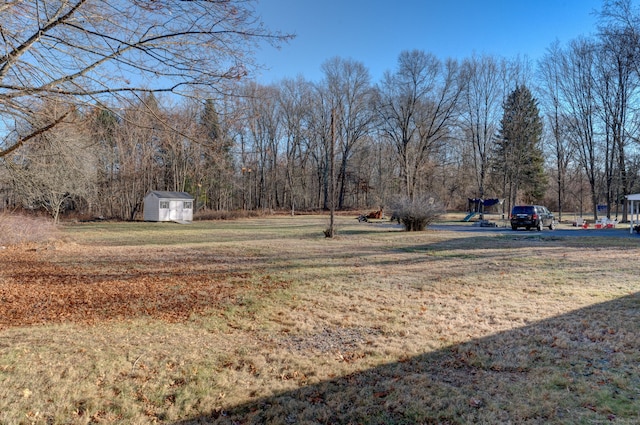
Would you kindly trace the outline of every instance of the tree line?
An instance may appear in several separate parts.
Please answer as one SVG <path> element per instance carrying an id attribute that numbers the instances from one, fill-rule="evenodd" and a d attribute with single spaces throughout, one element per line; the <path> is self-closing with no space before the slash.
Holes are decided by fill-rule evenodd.
<path id="1" fill-rule="evenodd" d="M 624 196 L 640 189 L 639 174 L 637 99 L 640 73 L 640 16 L 628 0 L 604 1 L 596 35 L 553 44 L 538 62 L 480 54 L 461 60 L 443 60 L 421 50 L 401 51 L 396 64 L 374 83 L 365 64 L 352 59 L 334 57 L 322 64 L 323 78 L 315 83 L 300 77 L 266 85 L 236 77 L 201 84 L 177 97 L 155 89 L 107 98 L 99 96 L 78 103 L 65 96 L 41 94 L 37 102 L 29 103 L 29 117 L 16 116 L 14 137 L 5 139 L 1 157 L 0 195 L 4 208 L 47 209 L 54 218 L 65 212 L 130 220 L 140 217 L 143 197 L 150 190 L 187 191 L 195 197 L 197 213 L 238 210 L 289 211 L 329 209 L 333 201 L 338 209 L 378 208 L 400 199 L 436 198 L 449 209 L 467 209 L 469 198 L 501 198 L 504 213 L 517 203 L 544 203 L 552 210 L 598 216 L 600 205 L 607 214 L 626 219 Z"/>

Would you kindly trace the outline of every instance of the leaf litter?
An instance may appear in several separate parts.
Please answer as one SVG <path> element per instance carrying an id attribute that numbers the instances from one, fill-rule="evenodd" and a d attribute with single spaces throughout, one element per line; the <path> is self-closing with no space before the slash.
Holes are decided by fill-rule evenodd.
<path id="1" fill-rule="evenodd" d="M 235 271 L 209 261 L 202 263 L 196 252 L 187 262 L 180 253 L 170 255 L 151 249 L 141 251 L 119 248 L 120 253 L 116 254 L 107 251 L 92 249 L 93 257 L 83 256 L 81 262 L 68 259 L 77 255 L 82 248 L 50 249 L 37 249 L 25 247 L 14 247 L 0 251 L 0 262 L 3 266 L 0 272 L 0 329 L 27 325 L 61 323 L 66 322 L 91 324 L 112 320 L 124 320 L 144 316 L 171 322 L 184 321 L 194 314 L 201 313 L 226 303 L 233 303 L 240 292 L 245 292 L 251 276 L 248 271 Z M 286 283 L 272 281 L 268 275 L 262 281 L 261 290 L 278 287 Z"/>

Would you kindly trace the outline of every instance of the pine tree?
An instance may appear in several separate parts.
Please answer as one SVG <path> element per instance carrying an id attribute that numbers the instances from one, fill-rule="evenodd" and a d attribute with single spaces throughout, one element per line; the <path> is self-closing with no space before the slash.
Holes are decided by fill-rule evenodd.
<path id="1" fill-rule="evenodd" d="M 226 134 L 213 100 L 207 99 L 204 104 L 199 119 L 199 123 L 202 134 L 202 153 L 203 165 L 206 170 L 205 174 L 198 183 L 205 186 L 201 189 L 200 185 L 194 190 L 197 194 L 197 204 L 216 209 L 221 209 L 231 190 L 231 175 L 233 171 L 233 163 L 232 152 L 233 142 Z"/>
<path id="2" fill-rule="evenodd" d="M 496 161 L 494 167 L 502 176 L 504 196 L 509 199 L 510 206 L 519 201 L 531 203 L 543 199 L 547 184 L 547 179 L 544 169 L 544 160 L 542 150 L 540 146 L 542 133 L 542 122 L 536 100 L 526 86 L 517 86 L 513 92 L 508 96 L 503 105 L 504 114 L 501 120 L 496 149 Z M 521 190 L 525 194 L 520 196 Z"/>
<path id="3" fill-rule="evenodd" d="M 203 111 L 202 112 L 200 120 L 201 125 L 204 127 L 207 139 L 207 143 L 212 145 L 214 143 L 221 137 L 221 133 L 218 114 L 216 110 L 213 102 L 211 99 L 207 99 L 205 102 Z"/>

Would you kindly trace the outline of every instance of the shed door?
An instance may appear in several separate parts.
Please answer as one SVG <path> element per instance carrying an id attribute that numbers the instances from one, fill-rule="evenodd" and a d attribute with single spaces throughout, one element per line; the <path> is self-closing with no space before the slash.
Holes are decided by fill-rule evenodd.
<path id="1" fill-rule="evenodd" d="M 171 220 L 177 220 L 182 219 L 182 201 L 171 201 L 171 204 L 169 218 Z"/>

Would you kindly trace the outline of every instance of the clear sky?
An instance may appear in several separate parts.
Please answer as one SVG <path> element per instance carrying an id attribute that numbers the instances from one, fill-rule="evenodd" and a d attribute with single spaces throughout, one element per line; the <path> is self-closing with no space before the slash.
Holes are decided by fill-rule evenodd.
<path id="1" fill-rule="evenodd" d="M 321 63 L 334 56 L 361 61 L 370 71 L 373 82 L 379 81 L 385 70 L 394 70 L 400 51 L 419 49 L 443 59 L 450 58 L 462 59 L 475 54 L 489 54 L 509 58 L 525 56 L 533 60 L 539 59 L 556 39 L 563 44 L 581 35 L 592 35 L 596 30 L 596 19 L 593 12 L 601 10 L 602 0 L 330 0 L 260 0 L 256 10 L 270 29 L 296 34 L 296 38 L 282 46 L 280 50 L 265 45 L 257 54 L 257 60 L 268 68 L 257 80 L 265 84 L 300 75 L 313 82 L 322 80 Z"/>

